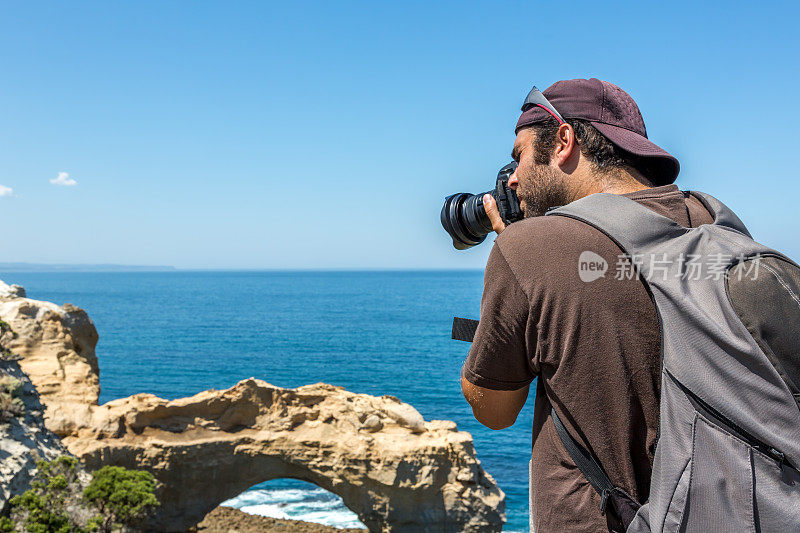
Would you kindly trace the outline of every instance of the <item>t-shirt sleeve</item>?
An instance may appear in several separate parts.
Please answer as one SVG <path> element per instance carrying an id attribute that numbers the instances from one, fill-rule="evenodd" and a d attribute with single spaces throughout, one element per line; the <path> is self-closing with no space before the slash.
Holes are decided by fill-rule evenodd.
<path id="1" fill-rule="evenodd" d="M 461 376 L 477 386 L 497 390 L 516 390 L 528 384 L 536 377 L 529 361 L 528 355 L 530 347 L 526 345 L 526 329 L 528 324 L 529 302 L 517 279 L 496 243 L 490 254 L 484 276 L 484 289 L 481 304 L 480 321 L 468 355 L 462 367 Z"/>

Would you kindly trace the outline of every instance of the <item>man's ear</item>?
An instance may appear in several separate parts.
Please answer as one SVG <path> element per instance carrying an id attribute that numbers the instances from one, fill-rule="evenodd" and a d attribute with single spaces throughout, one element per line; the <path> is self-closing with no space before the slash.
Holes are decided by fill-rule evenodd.
<path id="1" fill-rule="evenodd" d="M 579 150 L 575 136 L 574 130 L 570 124 L 566 123 L 562 123 L 557 130 L 556 139 L 556 144 L 554 154 L 555 161 L 559 167 L 566 165 L 573 156 L 577 154 Z"/>

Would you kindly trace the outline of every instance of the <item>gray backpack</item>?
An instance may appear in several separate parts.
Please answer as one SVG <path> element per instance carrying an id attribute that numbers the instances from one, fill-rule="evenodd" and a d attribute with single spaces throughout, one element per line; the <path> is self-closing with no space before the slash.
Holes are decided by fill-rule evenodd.
<path id="1" fill-rule="evenodd" d="M 596 227 L 617 243 L 631 261 L 648 288 L 657 309 L 661 334 L 661 389 L 659 429 L 648 502 L 637 502 L 611 482 L 594 455 L 570 435 L 553 410 L 552 416 L 561 440 L 582 472 L 600 496 L 610 530 L 633 533 L 686 531 L 785 532 L 800 531 L 800 304 L 800 267 L 787 257 L 754 241 L 740 219 L 717 199 L 704 193 L 692 192 L 714 216 L 714 222 L 689 229 L 624 196 L 602 193 L 594 194 L 548 212 L 547 215 L 571 217 Z"/>

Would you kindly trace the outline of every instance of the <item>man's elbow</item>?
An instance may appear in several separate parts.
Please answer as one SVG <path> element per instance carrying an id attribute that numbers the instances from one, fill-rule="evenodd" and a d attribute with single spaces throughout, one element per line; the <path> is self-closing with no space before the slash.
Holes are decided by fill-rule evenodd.
<path id="1" fill-rule="evenodd" d="M 493 430 L 501 430 L 512 426 L 515 422 L 527 397 L 528 387 L 514 391 L 496 391 L 477 386 L 462 377 L 462 392 L 465 398 L 472 408 L 473 414 L 478 422 Z"/>
<path id="2" fill-rule="evenodd" d="M 476 419 L 483 425 L 490 429 L 495 430 L 500 430 L 505 429 L 512 426 L 516 421 L 516 415 L 512 418 L 490 418 L 481 416 L 480 413 L 473 409 L 473 413 Z"/>

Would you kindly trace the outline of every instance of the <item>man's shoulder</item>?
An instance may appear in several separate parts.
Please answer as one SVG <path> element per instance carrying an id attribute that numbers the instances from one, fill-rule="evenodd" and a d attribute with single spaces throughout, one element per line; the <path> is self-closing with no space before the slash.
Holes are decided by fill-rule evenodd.
<path id="1" fill-rule="evenodd" d="M 525 219 L 509 225 L 495 240 L 495 246 L 499 251 L 525 293 L 529 295 L 543 291 L 565 291 L 578 297 L 584 288 L 580 278 L 579 264 L 588 257 L 605 261 L 606 269 L 611 270 L 618 264 L 621 251 L 613 241 L 597 229 L 583 222 L 563 216 L 550 215 Z"/>
<path id="2" fill-rule="evenodd" d="M 545 259 L 539 254 L 546 253 L 548 260 L 564 256 L 572 257 L 572 251 L 588 249 L 595 247 L 616 247 L 610 239 L 597 229 L 583 222 L 568 217 L 556 215 L 527 218 L 509 225 L 497 238 L 495 243 L 508 261 L 521 256 L 532 260 L 538 257 Z"/>

